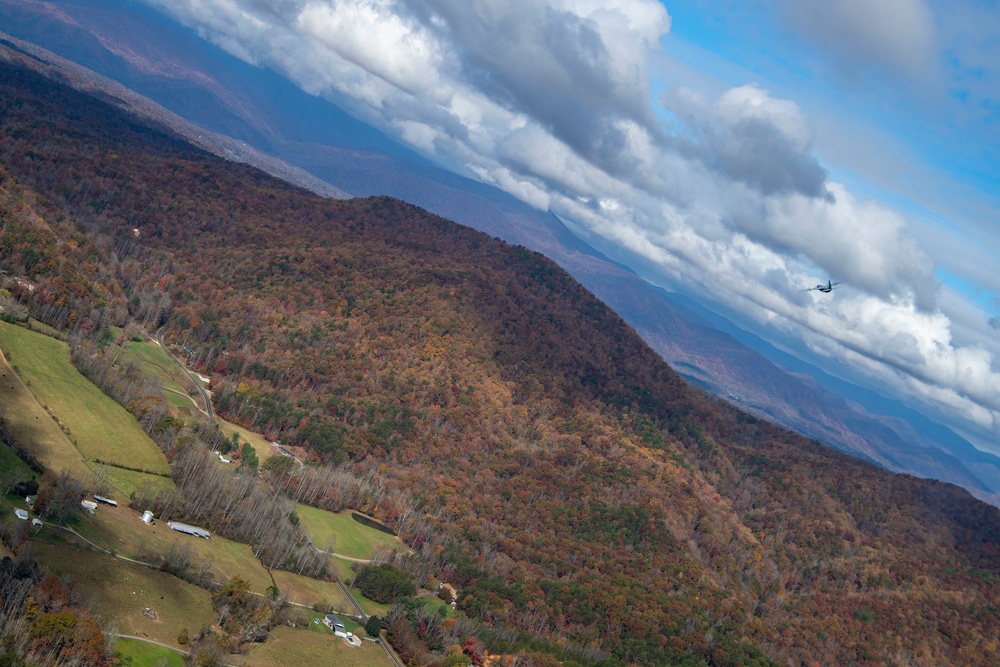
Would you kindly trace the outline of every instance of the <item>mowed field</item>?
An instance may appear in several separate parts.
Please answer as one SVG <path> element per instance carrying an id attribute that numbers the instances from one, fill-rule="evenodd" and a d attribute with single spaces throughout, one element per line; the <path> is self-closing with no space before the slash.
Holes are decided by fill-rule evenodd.
<path id="1" fill-rule="evenodd" d="M 292 628 L 285 626 L 280 626 L 273 629 L 270 638 L 265 643 L 255 646 L 247 657 L 247 663 L 259 667 L 287 667 L 291 665 L 308 665 L 312 667 L 392 667 L 393 663 L 379 646 L 373 642 L 363 641 L 360 647 L 350 646 L 341 638 L 300 628 Z"/>
<path id="2" fill-rule="evenodd" d="M 296 512 L 314 544 L 317 548 L 355 559 L 371 559 L 380 546 L 391 550 L 408 551 L 407 547 L 396 537 L 355 521 L 351 516 L 351 509 L 335 513 L 301 504 L 296 504 Z"/>
<path id="3" fill-rule="evenodd" d="M 165 456 L 124 409 L 90 382 L 71 365 L 66 343 L 26 329 L 0 322 L 0 347 L 28 384 L 31 393 L 43 409 L 51 414 L 72 446 L 79 452 L 74 456 L 66 451 L 65 442 L 50 444 L 49 451 L 36 454 L 40 459 L 54 463 L 66 457 L 91 461 L 97 459 L 159 473 L 170 473 Z M 157 474 L 144 476 L 152 479 L 135 478 L 131 471 L 109 469 L 109 479 L 113 477 L 112 484 L 127 494 L 143 483 L 156 483 Z M 25 442 L 35 443 L 38 439 L 26 436 Z M 44 421 L 36 411 L 36 422 Z"/>
<path id="4" fill-rule="evenodd" d="M 177 365 L 159 346 L 154 343 L 132 341 L 127 344 L 129 350 L 143 362 L 144 368 L 162 382 L 164 388 L 183 393 L 190 387 L 190 382 L 184 382 L 184 374 Z"/>
<path id="5" fill-rule="evenodd" d="M 271 574 L 277 587 L 282 594 L 287 594 L 290 602 L 311 607 L 319 603 L 326 603 L 339 612 L 352 614 L 357 613 L 350 601 L 336 582 L 318 580 L 288 572 L 272 569 Z"/>
<path id="6" fill-rule="evenodd" d="M 35 541 L 38 559 L 57 574 L 72 576 L 79 591 L 91 602 L 95 611 L 105 619 L 117 622 L 119 633 L 145 637 L 177 647 L 177 638 L 182 629 L 186 628 L 193 634 L 216 621 L 208 591 L 186 583 L 156 569 L 133 564 L 112 556 L 79 549 L 63 544 L 48 544 Z"/>
<path id="7" fill-rule="evenodd" d="M 41 406 L 27 386 L 6 361 L 0 361 L 0 413 L 12 435 L 13 440 L 28 451 L 48 468 L 58 473 L 67 472 L 78 479 L 90 481 L 92 472 L 77 449 L 48 413 Z M 6 350 L 2 337 L 8 324 L 0 322 L 0 349 Z"/>
<path id="8" fill-rule="evenodd" d="M 130 667 L 184 667 L 184 658 L 176 652 L 166 648 L 134 639 L 120 638 L 114 641 L 115 655 Z"/>

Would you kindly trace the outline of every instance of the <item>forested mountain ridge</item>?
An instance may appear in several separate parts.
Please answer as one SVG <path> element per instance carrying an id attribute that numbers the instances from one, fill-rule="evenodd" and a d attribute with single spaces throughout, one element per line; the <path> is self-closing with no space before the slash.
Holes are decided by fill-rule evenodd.
<path id="1" fill-rule="evenodd" d="M 460 609 L 496 628 L 591 647 L 614 660 L 644 664 L 889 663 L 987 664 L 997 661 L 1000 513 L 953 486 L 887 473 L 707 398 L 687 385 L 624 322 L 549 260 L 389 198 L 327 201 L 242 165 L 223 163 L 87 97 L 7 64 L 0 71 L 0 155 L 3 193 L 0 267 L 21 280 L 8 287 L 32 312 L 56 325 L 94 334 L 128 316 L 165 329 L 213 379 L 216 409 L 230 418 L 310 450 L 316 465 L 377 466 L 389 486 L 409 491 L 410 503 L 378 507 L 441 577 L 458 585 Z"/>
<path id="2" fill-rule="evenodd" d="M 56 64 L 60 75 L 89 91 L 96 86 L 141 114 L 160 120 L 211 152 L 257 165 L 270 173 L 323 194 L 336 194 L 337 187 L 359 196 L 387 194 L 552 258 L 617 312 L 670 364 L 703 386 L 747 410 L 891 470 L 960 484 L 978 497 L 1000 506 L 1000 458 L 981 451 L 939 424 L 929 423 L 927 409 L 919 414 L 851 383 L 837 381 L 807 361 L 811 353 L 800 347 L 792 359 L 771 346 L 756 347 L 753 335 L 724 319 L 725 307 L 696 294 L 700 306 L 715 310 L 709 327 L 668 295 L 649 284 L 631 270 L 614 263 L 565 227 L 556 216 L 536 210 L 503 191 L 441 169 L 329 101 L 306 93 L 276 73 L 240 60 L 147 4 L 113 0 L 38 1 L 0 0 L 0 25 L 14 37 L 0 37 L 42 61 Z M 787 373 L 786 358 L 806 376 Z M 163 106 L 189 121 L 184 124 Z M 116 81 L 102 80 L 95 71 Z"/>

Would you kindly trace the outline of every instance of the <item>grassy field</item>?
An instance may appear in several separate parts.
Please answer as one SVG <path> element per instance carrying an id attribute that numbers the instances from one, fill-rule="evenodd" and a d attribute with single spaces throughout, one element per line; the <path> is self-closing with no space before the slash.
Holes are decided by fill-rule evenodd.
<path id="1" fill-rule="evenodd" d="M 104 394 L 73 367 L 69 360 L 67 344 L 44 335 L 4 323 L 0 323 L 0 345 L 27 382 L 38 402 L 47 408 L 82 454 L 89 460 L 100 459 L 150 471 L 169 473 L 169 468 L 164 455 L 127 412 L 112 399 Z"/>
<path id="2" fill-rule="evenodd" d="M 29 318 L 29 325 L 31 329 L 53 338 L 62 339 L 65 335 L 65 334 L 54 328 L 33 318 Z"/>
<path id="3" fill-rule="evenodd" d="M 339 611 L 355 613 L 353 606 L 336 583 L 317 580 L 287 572 L 272 569 L 272 575 L 279 590 L 283 593 L 287 591 L 291 602 L 309 606 L 322 602 L 326 602 Z"/>
<path id="4" fill-rule="evenodd" d="M 397 538 L 389 534 L 364 525 L 352 519 L 350 510 L 334 513 L 304 505 L 298 503 L 295 510 L 316 546 L 322 550 L 332 546 L 331 551 L 351 558 L 370 559 L 375 555 L 377 547 L 381 546 L 390 549 L 407 551 L 406 546 Z"/>
<path id="5" fill-rule="evenodd" d="M 22 380 L 9 365 L 0 361 L 0 413 L 11 433 L 13 439 L 54 472 L 67 472 L 80 480 L 90 481 L 93 473 L 77 449 L 48 413 L 42 407 Z M 16 327 L 0 322 L 0 348 L 8 349 L 2 338 L 3 334 Z"/>
<path id="6" fill-rule="evenodd" d="M 193 399 L 185 394 L 179 394 L 165 389 L 164 394 L 169 404 L 176 407 L 184 409 L 196 409 L 197 407 Z"/>
<path id="7" fill-rule="evenodd" d="M 215 621 L 208 592 L 155 569 L 140 566 L 109 556 L 81 550 L 65 545 L 46 544 L 35 541 L 40 561 L 60 575 L 74 576 L 78 590 L 92 601 L 96 612 L 106 619 L 115 619 L 119 633 L 145 637 L 175 646 L 180 631 L 185 628 L 194 633 Z"/>
<path id="8" fill-rule="evenodd" d="M 164 521 L 156 521 L 152 526 L 142 523 L 139 512 L 123 507 L 113 508 L 100 506 L 93 517 L 85 517 L 72 527 L 89 540 L 104 548 L 138 560 L 155 561 L 155 557 L 173 552 L 186 551 L 195 564 L 209 563 L 209 571 L 213 579 L 222 584 L 234 576 L 239 576 L 249 582 L 252 590 L 263 594 L 272 583 L 267 571 L 254 556 L 248 545 L 215 536 L 207 540 L 180 533 L 169 528 Z"/>
<path id="9" fill-rule="evenodd" d="M 351 590 L 352 595 L 366 615 L 370 616 L 374 615 L 383 616 L 391 609 L 392 605 L 379 603 L 371 600 L 362 595 L 357 589 L 353 588 Z"/>
<path id="10" fill-rule="evenodd" d="M 274 446 L 264 437 L 258 434 L 226 421 L 216 416 L 216 420 L 224 434 L 230 438 L 234 432 L 239 433 L 240 439 L 247 442 L 252 446 L 261 462 L 279 454 Z"/>
<path id="11" fill-rule="evenodd" d="M 115 657 L 121 660 L 124 667 L 184 667 L 184 658 L 176 652 L 166 648 L 134 639 L 119 638 L 115 642 Z"/>
<path id="12" fill-rule="evenodd" d="M 392 663 L 379 646 L 372 642 L 364 641 L 360 647 L 352 647 L 341 638 L 318 632 L 311 632 L 305 629 L 281 626 L 274 628 L 268 641 L 253 648 L 249 654 L 247 662 L 257 667 L 286 667 L 290 665 L 308 665 L 312 667 L 392 667 Z"/>
<path id="13" fill-rule="evenodd" d="M 166 351 L 154 342 L 150 342 L 130 341 L 127 348 L 137 355 L 141 360 L 159 368 L 164 371 L 173 375 L 176 368 L 176 374 L 183 375 L 183 373 Z M 188 382 L 184 383 L 182 380 L 183 384 L 191 384 Z"/>
<path id="14" fill-rule="evenodd" d="M 20 459 L 8 445 L 0 441 L 0 470 L 5 471 L 17 469 L 23 477 L 33 479 L 37 479 L 38 475 L 28 467 L 26 463 Z"/>
<path id="15" fill-rule="evenodd" d="M 121 492 L 126 499 L 132 492 L 142 488 L 170 489 L 175 485 L 170 478 L 159 475 L 155 475 L 126 470 L 112 466 L 101 466 L 101 464 L 90 464 L 92 470 L 101 470 L 99 474 L 104 476 L 110 485 Z"/>
<path id="16" fill-rule="evenodd" d="M 164 388 L 187 394 L 189 390 L 194 390 L 193 383 L 187 375 L 169 355 L 166 351 L 154 342 L 146 342 L 130 341 L 127 348 L 142 361 L 144 369 L 152 376 L 157 378 L 163 384 Z"/>

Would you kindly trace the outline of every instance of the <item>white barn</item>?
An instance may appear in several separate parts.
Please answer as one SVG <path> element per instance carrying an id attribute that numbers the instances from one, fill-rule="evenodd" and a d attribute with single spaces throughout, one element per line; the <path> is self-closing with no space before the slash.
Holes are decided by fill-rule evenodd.
<path id="1" fill-rule="evenodd" d="M 207 530 L 179 522 L 174 522 L 168 521 L 167 525 L 174 530 L 180 532 L 200 537 L 207 539 L 211 537 L 211 535 Z"/>

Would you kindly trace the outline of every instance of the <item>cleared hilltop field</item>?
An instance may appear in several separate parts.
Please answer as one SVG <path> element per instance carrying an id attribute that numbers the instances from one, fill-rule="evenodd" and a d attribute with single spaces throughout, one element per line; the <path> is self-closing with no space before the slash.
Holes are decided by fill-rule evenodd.
<path id="1" fill-rule="evenodd" d="M 12 430 L 18 429 L 26 449 L 58 471 L 65 470 L 85 481 L 89 481 L 85 471 L 103 473 L 110 484 L 126 497 L 144 485 L 173 486 L 168 477 L 170 470 L 164 455 L 129 413 L 85 378 L 71 363 L 66 343 L 24 328 L 0 322 L 0 346 L 11 365 L 15 367 L 28 392 L 20 391 L 14 378 L 4 377 L 7 381 L 3 389 L 15 404 L 6 405 L 2 416 L 10 421 Z M 96 461 L 103 461 L 110 464 L 102 467 Z M 126 468 L 144 470 L 152 475 Z"/>
<path id="2" fill-rule="evenodd" d="M 61 544 L 36 543 L 38 559 L 56 573 L 73 577 L 79 590 L 91 598 L 96 612 L 106 620 L 117 622 L 119 633 L 141 636 L 178 647 L 177 638 L 183 628 L 193 632 L 214 625 L 215 617 L 208 591 L 180 580 L 157 569 L 139 565 L 105 554 Z"/>
<path id="3" fill-rule="evenodd" d="M 316 547 L 350 559 L 367 560 L 373 558 L 379 549 L 401 551 L 408 551 L 407 547 L 394 535 L 360 523 L 351 516 L 357 512 L 350 510 L 335 513 L 301 504 L 296 504 L 296 511 Z"/>

